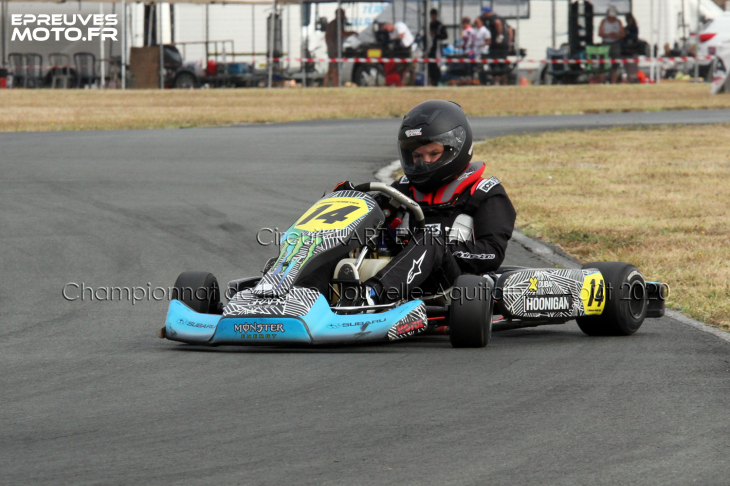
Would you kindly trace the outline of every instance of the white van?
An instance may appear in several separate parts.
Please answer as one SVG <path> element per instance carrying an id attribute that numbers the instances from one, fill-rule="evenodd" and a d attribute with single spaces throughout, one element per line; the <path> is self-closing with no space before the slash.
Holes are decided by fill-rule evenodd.
<path id="1" fill-rule="evenodd" d="M 730 12 L 727 12 L 710 22 L 700 31 L 699 42 L 699 47 L 697 53 L 698 57 L 711 56 L 715 56 L 720 45 L 724 44 L 730 46 Z M 701 66 L 709 66 L 712 61 L 700 61 Z"/>

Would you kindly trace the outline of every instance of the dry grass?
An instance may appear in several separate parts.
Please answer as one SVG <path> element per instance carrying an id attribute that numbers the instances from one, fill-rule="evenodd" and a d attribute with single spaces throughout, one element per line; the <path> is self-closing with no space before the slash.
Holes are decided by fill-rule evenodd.
<path id="1" fill-rule="evenodd" d="M 685 314 L 726 330 L 730 329 L 730 166 L 730 125 L 708 126 L 633 128 L 572 132 L 558 132 L 500 138 L 478 144 L 476 157 L 489 161 L 486 176 L 496 175 L 502 180 L 518 211 L 518 224 L 526 233 L 556 244 L 582 261 L 613 260 L 632 262 L 649 278 L 670 283 L 672 291 L 667 307 L 681 309 Z"/>
<path id="2" fill-rule="evenodd" d="M 542 114 L 560 114 L 712 108 L 730 108 L 730 96 L 710 96 L 707 84 L 665 83 L 658 86 L 646 85 L 625 85 L 427 88 L 406 88 L 276 89 L 200 90 L 190 91 L 170 90 L 162 91 L 150 90 L 108 91 L 86 90 L 0 90 L 0 131 L 25 131 L 166 128 L 225 125 L 252 122 L 276 122 L 315 119 L 346 118 L 399 117 L 417 103 L 434 98 L 448 99 L 459 102 L 471 116 Z"/>

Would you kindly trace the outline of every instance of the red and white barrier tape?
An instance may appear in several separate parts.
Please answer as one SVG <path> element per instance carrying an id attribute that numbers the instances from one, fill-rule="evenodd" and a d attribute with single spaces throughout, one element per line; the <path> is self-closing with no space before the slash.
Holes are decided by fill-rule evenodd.
<path id="1" fill-rule="evenodd" d="M 633 64 L 652 61 L 652 58 L 602 59 L 589 60 L 585 59 L 556 59 L 552 60 L 540 59 L 519 59 L 515 57 L 503 59 L 493 59 L 489 58 L 481 59 L 459 58 L 344 58 L 306 58 L 282 57 L 280 58 L 273 58 L 273 62 L 311 62 L 372 63 L 442 63 L 465 64 L 479 64 L 520 63 L 520 62 L 548 64 Z M 714 56 L 703 56 L 701 57 L 663 57 L 653 58 L 658 62 L 679 62 L 712 60 Z"/>
<path id="2" fill-rule="evenodd" d="M 282 57 L 273 58 L 273 62 L 316 62 L 323 63 L 327 62 L 356 63 L 440 63 L 463 64 L 510 64 L 523 62 L 527 63 L 554 64 L 634 64 L 644 62 L 651 62 L 652 58 L 647 57 L 620 59 L 597 59 L 593 60 L 579 59 L 557 59 L 553 60 L 541 59 L 520 59 L 516 57 L 511 57 L 504 59 L 495 59 L 489 58 L 481 59 L 459 58 L 313 58 Z M 706 61 L 714 59 L 714 56 L 703 56 L 699 57 L 663 57 L 653 58 L 658 62 L 673 62 Z M 40 67 L 42 69 L 74 69 L 74 66 L 27 65 L 24 69 L 32 69 Z M 15 68 L 10 67 L 10 72 Z M 23 69 L 18 65 L 18 69 Z"/>

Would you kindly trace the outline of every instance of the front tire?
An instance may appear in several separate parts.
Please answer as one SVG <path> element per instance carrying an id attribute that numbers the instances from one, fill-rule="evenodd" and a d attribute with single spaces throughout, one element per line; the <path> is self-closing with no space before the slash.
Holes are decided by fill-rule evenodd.
<path id="1" fill-rule="evenodd" d="M 454 348 L 478 348 L 485 347 L 491 339 L 493 303 L 492 293 L 493 287 L 491 280 L 483 277 L 471 275 L 462 275 L 457 278 L 452 289 L 452 298 L 449 310 L 450 342 Z"/>
<path id="2" fill-rule="evenodd" d="M 577 318 L 578 327 L 586 334 L 590 336 L 613 336 L 634 334 L 642 325 L 647 313 L 648 305 L 648 297 L 644 277 L 636 267 L 627 263 L 619 262 L 595 262 L 583 265 L 582 269 L 595 268 L 601 272 L 607 287 L 605 307 L 601 315 L 584 316 Z"/>
<path id="3" fill-rule="evenodd" d="M 179 300 L 195 312 L 206 314 L 221 314 L 222 308 L 220 301 L 220 292 L 218 282 L 216 278 L 212 273 L 191 271 L 193 272 L 184 272 L 180 274 L 175 283 L 172 293 L 172 298 Z"/>

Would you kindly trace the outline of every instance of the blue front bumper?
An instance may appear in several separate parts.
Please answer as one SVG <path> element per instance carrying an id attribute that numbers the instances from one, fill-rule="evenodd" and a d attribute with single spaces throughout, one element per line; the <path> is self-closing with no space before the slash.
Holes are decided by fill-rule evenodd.
<path id="1" fill-rule="evenodd" d="M 374 314 L 339 315 L 332 312 L 326 299 L 321 294 L 305 316 L 287 316 L 259 315 L 228 317 L 197 313 L 178 300 L 171 300 L 166 321 L 166 335 L 168 339 L 192 344 L 215 345 L 261 345 L 353 343 L 395 340 L 425 331 L 427 320 L 423 303 L 418 300 L 409 302 L 388 311 Z"/>

